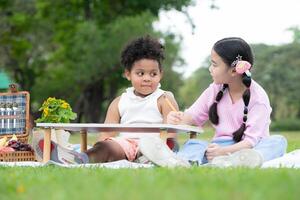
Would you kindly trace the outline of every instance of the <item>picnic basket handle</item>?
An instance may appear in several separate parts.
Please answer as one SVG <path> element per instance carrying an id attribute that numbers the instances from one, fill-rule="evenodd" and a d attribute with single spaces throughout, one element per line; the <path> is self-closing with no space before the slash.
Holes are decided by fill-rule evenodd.
<path id="1" fill-rule="evenodd" d="M 19 92 L 18 91 L 18 85 L 14 83 L 13 83 L 9 85 L 8 92 L 13 93 Z"/>

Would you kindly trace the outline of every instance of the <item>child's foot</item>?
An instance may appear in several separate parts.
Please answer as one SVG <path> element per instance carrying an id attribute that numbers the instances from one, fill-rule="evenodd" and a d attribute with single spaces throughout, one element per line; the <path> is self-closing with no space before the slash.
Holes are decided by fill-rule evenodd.
<path id="1" fill-rule="evenodd" d="M 238 166 L 254 168 L 255 167 L 259 167 L 262 165 L 263 161 L 263 159 L 260 153 L 253 149 L 243 149 L 232 154 L 224 156 L 219 156 L 214 158 L 209 165 L 213 166 L 222 167 L 238 167 Z"/>
<path id="2" fill-rule="evenodd" d="M 160 138 L 154 137 L 144 137 L 140 139 L 139 143 L 139 147 L 142 154 L 152 162 L 159 166 L 166 167 L 190 167 L 190 163 L 184 160 L 179 157 L 169 149 L 169 148 Z"/>
<path id="3" fill-rule="evenodd" d="M 63 147 L 51 141 L 50 160 L 60 163 L 67 164 L 82 164 L 87 163 L 88 159 L 87 156 L 84 155 L 75 151 L 70 150 Z M 33 144 L 33 147 L 38 157 L 43 158 L 43 152 L 44 140 L 42 139 L 40 139 L 37 143 Z"/>

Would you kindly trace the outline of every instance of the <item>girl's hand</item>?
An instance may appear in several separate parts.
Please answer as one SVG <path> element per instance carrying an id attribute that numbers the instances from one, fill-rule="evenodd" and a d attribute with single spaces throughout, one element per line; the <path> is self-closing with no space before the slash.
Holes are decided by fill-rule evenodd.
<path id="1" fill-rule="evenodd" d="M 207 158 L 208 161 L 210 161 L 215 157 L 223 155 L 225 155 L 224 148 L 215 143 L 210 143 L 212 144 L 209 144 L 205 154 Z"/>
<path id="2" fill-rule="evenodd" d="M 180 111 L 176 112 L 178 111 L 171 111 L 167 116 L 167 123 L 170 124 L 179 124 L 181 123 L 183 119 L 184 113 Z"/>

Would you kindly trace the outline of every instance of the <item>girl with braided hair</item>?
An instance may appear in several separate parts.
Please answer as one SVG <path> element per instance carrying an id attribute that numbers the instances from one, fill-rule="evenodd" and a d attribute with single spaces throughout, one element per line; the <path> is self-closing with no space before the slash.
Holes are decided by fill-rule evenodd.
<path id="1" fill-rule="evenodd" d="M 286 139 L 282 136 L 278 135 L 274 135 L 270 136 L 269 130 L 271 109 L 268 97 L 263 88 L 251 78 L 251 70 L 253 63 L 253 56 L 251 48 L 243 39 L 234 37 L 220 39 L 214 45 L 211 52 L 211 65 L 209 69 L 213 82 L 185 112 L 170 112 L 167 118 L 167 122 L 171 124 L 180 124 L 197 125 L 201 127 L 207 120 L 210 120 L 215 130 L 215 135 L 210 143 L 195 139 L 191 139 L 186 142 L 181 150 L 177 153 L 176 157 L 190 161 L 193 163 L 204 164 L 208 162 L 214 165 L 223 166 L 244 166 L 255 167 L 259 166 L 265 161 L 273 159 L 281 156 L 285 153 L 287 145 Z M 149 156 L 146 151 L 144 155 L 154 162 L 161 159 L 159 152 L 149 151 Z M 147 149 L 150 146 L 148 141 L 143 141 Z M 159 151 L 163 153 L 163 148 Z M 152 156 L 155 152 L 157 154 Z M 145 148 L 141 147 L 141 150 Z"/>

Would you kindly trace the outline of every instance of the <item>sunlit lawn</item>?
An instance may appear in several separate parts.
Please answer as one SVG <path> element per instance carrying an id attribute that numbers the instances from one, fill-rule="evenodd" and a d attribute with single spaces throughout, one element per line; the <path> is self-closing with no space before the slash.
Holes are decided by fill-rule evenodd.
<path id="1" fill-rule="evenodd" d="M 231 199 L 235 200 L 246 199 L 299 199 L 300 193 L 299 187 L 300 183 L 300 169 L 262 169 L 230 168 L 224 169 L 195 167 L 188 169 L 169 169 L 163 168 L 139 169 L 89 169 L 85 168 L 79 169 L 68 169 L 52 166 L 38 168 L 24 168 L 18 167 L 10 168 L 0 167 L 0 200 L 21 199 L 53 199 L 57 200 L 68 199 L 74 200 L 81 199 L 123 199 L 168 199 L 172 200 L 177 199 Z M 300 147 L 300 131 L 298 132 L 281 132 L 288 138 L 289 144 L 289 151 Z M 210 128 L 206 133 L 197 137 L 203 139 L 209 139 L 212 135 Z M 79 143 L 79 134 L 71 136 L 71 142 L 75 143 Z M 90 145 L 96 140 L 96 134 L 89 137 Z M 186 135 L 180 135 L 180 143 L 183 143 L 187 137 Z"/>

